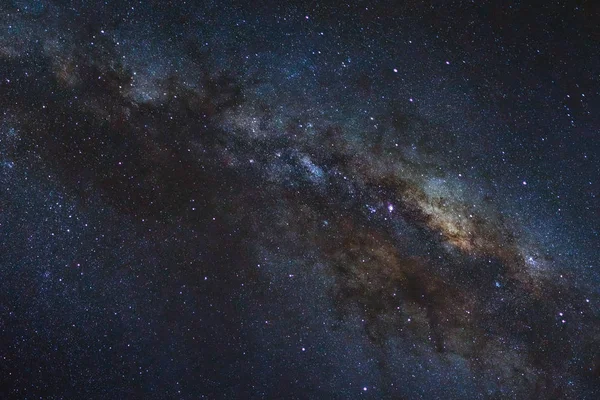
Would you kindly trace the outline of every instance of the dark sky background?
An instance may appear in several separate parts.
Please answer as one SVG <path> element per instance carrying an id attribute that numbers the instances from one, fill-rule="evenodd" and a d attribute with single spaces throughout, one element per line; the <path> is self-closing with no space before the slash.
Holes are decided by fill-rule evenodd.
<path id="1" fill-rule="evenodd" d="M 453 1 L 308 2 L 7 0 L 0 3 L 0 397 L 8 399 L 341 399 L 364 398 L 417 399 L 600 399 L 600 6 L 594 2 L 546 2 L 536 8 L 525 2 Z"/>

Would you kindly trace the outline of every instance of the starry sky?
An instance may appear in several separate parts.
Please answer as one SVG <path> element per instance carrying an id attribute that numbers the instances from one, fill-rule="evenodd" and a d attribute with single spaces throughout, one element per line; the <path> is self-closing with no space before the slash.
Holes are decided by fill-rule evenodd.
<path id="1" fill-rule="evenodd" d="M 567 2 L 549 1 L 535 8 L 521 1 L 312 1 L 4 0 L 0 6 L 0 397 L 7 399 L 283 399 L 595 399 L 600 398 L 600 51 L 599 6 L 591 1 Z"/>

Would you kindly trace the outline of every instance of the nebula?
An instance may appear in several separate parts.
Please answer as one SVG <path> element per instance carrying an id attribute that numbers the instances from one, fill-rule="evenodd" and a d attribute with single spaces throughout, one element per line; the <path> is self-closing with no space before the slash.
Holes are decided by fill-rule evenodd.
<path id="1" fill-rule="evenodd" d="M 554 5 L 535 15 L 487 5 L 454 5 L 443 8 L 381 3 L 252 5 L 240 3 L 87 2 L 20 0 L 0 5 L 0 172 L 0 274 L 0 325 L 2 329 L 2 398 L 106 398 L 479 398 L 594 399 L 600 391 L 600 298 L 598 290 L 598 150 L 591 135 L 600 125 L 596 112 L 598 82 L 592 73 L 600 58 L 571 26 L 590 32 L 590 23 L 583 15 L 565 16 L 564 31 L 554 27 Z M 511 27 L 530 27 L 526 41 Z"/>

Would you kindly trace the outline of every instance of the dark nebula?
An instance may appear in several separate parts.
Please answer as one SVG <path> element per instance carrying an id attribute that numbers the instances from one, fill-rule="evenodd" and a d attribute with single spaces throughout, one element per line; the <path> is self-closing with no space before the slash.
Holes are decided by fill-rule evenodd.
<path id="1" fill-rule="evenodd" d="M 388 398 L 401 399 L 600 399 L 600 201 L 600 74 L 599 8 L 590 2 L 550 2 L 539 8 L 518 3 L 394 2 L 264 2 L 12 0 L 0 3 L 0 397 L 8 399 Z"/>

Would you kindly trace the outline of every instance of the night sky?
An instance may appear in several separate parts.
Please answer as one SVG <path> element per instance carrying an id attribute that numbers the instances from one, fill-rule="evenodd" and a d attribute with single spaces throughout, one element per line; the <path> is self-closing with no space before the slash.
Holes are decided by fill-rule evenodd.
<path id="1" fill-rule="evenodd" d="M 600 399 L 600 5 L 595 2 L 544 2 L 535 7 L 521 1 L 182 1 L 3 0 L 0 4 L 0 398 L 5 399 L 591 399 Z"/>

